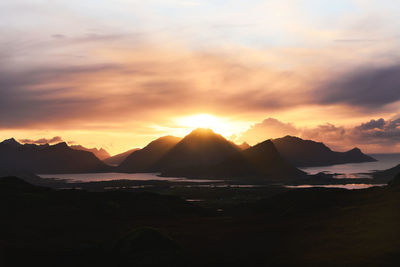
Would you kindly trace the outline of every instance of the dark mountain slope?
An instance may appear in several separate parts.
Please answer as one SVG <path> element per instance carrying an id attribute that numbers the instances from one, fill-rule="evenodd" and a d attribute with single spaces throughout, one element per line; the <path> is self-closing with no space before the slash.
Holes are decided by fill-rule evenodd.
<path id="1" fill-rule="evenodd" d="M 251 147 L 247 142 L 244 142 L 238 146 L 239 148 L 243 150 L 247 149 Z"/>
<path id="2" fill-rule="evenodd" d="M 151 142 L 147 146 L 140 150 L 136 151 L 131 154 L 122 162 L 118 168 L 119 171 L 124 172 L 128 172 L 132 173 L 139 172 L 151 172 L 158 171 L 154 169 L 154 164 L 157 162 L 171 149 L 181 140 L 181 138 L 170 136 L 165 136 Z"/>
<path id="3" fill-rule="evenodd" d="M 268 140 L 243 151 L 237 151 L 220 162 L 215 164 L 209 163 L 210 165 L 202 166 L 183 167 L 165 171 L 161 175 L 168 176 L 177 176 L 197 178 L 237 179 L 254 179 L 268 181 L 287 181 L 299 178 L 304 177 L 305 173 L 294 167 L 282 158 L 271 141 Z"/>
<path id="4" fill-rule="evenodd" d="M 297 137 L 287 136 L 285 137 L 276 139 L 272 139 L 272 141 L 281 155 L 295 166 L 300 167 L 304 167 L 321 166 L 338 164 L 367 162 L 376 161 L 375 159 L 362 153 L 360 149 L 356 148 L 346 152 L 337 152 L 333 151 L 328 147 L 322 143 L 317 142 L 310 140 L 304 140 Z"/>
<path id="5" fill-rule="evenodd" d="M 77 150 L 87 151 L 93 153 L 98 159 L 103 160 L 104 160 L 110 157 L 110 155 L 105 149 L 101 148 L 100 149 L 94 148 L 87 148 L 80 145 L 72 145 L 71 148 Z"/>
<path id="6" fill-rule="evenodd" d="M 96 172 L 107 171 L 111 169 L 98 159 L 90 152 L 75 150 L 71 148 L 65 143 L 61 143 L 54 145 L 48 145 L 20 144 L 13 139 L 9 139 L 0 143 L 0 170 L 12 172 L 16 171 L 20 172 L 45 173 L 73 173 Z"/>
<path id="7" fill-rule="evenodd" d="M 105 159 L 102 161 L 105 163 L 112 166 L 117 166 L 121 164 L 129 155 L 136 151 L 141 150 L 137 148 L 135 148 L 119 154 L 113 156 Z"/>
<path id="8" fill-rule="evenodd" d="M 155 166 L 155 169 L 164 172 L 169 172 L 177 169 L 186 168 L 199 168 L 206 167 L 217 164 L 221 162 L 230 156 L 239 151 L 238 147 L 220 135 L 215 133 L 209 129 L 198 129 L 194 130 L 169 151 L 164 157 L 160 159 Z"/>

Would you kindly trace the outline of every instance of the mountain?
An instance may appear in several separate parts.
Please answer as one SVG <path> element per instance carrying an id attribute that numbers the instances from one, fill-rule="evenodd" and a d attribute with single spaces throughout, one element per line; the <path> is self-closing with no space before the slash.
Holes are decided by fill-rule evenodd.
<path id="1" fill-rule="evenodd" d="M 245 150 L 251 147 L 247 142 L 243 142 L 242 144 L 238 145 L 239 148 L 243 150 Z"/>
<path id="2" fill-rule="evenodd" d="M 129 155 L 136 151 L 141 150 L 137 148 L 135 148 L 119 154 L 113 156 L 105 159 L 102 161 L 105 163 L 112 166 L 117 166 L 121 164 Z"/>
<path id="3" fill-rule="evenodd" d="M 368 162 L 376 161 L 375 159 L 363 153 L 360 149 L 356 148 L 346 152 L 337 152 L 333 151 L 323 143 L 317 142 L 310 140 L 304 140 L 300 138 L 291 136 L 287 136 L 285 137 L 276 139 L 272 139 L 272 141 L 281 155 L 291 163 L 298 167 L 305 167 L 322 166 L 338 164 Z"/>
<path id="4" fill-rule="evenodd" d="M 72 145 L 71 148 L 76 150 L 87 151 L 93 153 L 98 159 L 103 160 L 104 160 L 111 157 L 111 156 L 107 151 L 102 148 L 100 148 L 100 150 L 96 148 L 87 148 L 80 145 Z"/>
<path id="5" fill-rule="evenodd" d="M 137 172 L 155 172 L 154 165 L 156 163 L 171 149 L 181 140 L 181 138 L 170 136 L 166 136 L 158 139 L 150 143 L 145 147 L 132 153 L 118 166 L 118 170 L 122 172 L 134 173 Z"/>
<path id="6" fill-rule="evenodd" d="M 179 176 L 197 178 L 237 179 L 241 178 L 274 181 L 280 182 L 292 180 L 296 178 L 304 177 L 306 174 L 293 166 L 280 156 L 273 143 L 269 140 L 267 140 L 243 151 L 237 150 L 219 163 L 198 167 L 186 167 L 172 171 L 166 171 L 162 173 L 162 175 L 169 176 Z"/>
<path id="7" fill-rule="evenodd" d="M 201 168 L 219 163 L 240 150 L 237 146 L 230 142 L 220 135 L 213 132 L 212 130 L 199 128 L 199 129 L 194 130 L 186 136 L 160 159 L 155 165 L 155 169 L 162 172 L 171 172 L 183 168 Z"/>
<path id="8" fill-rule="evenodd" d="M 0 143 L 0 171 L 9 173 L 18 172 L 26 172 L 39 174 L 68 173 L 95 172 L 106 171 L 111 168 L 98 159 L 92 153 L 85 151 L 75 150 L 71 148 L 64 142 L 53 145 L 46 144 L 42 145 L 28 144 L 23 145 L 19 143 L 12 138 L 4 141 Z"/>
<path id="9" fill-rule="evenodd" d="M 400 188 L 400 173 L 398 173 L 394 178 L 393 180 L 389 182 L 389 185 L 392 187 L 396 187 Z"/>
<path id="10" fill-rule="evenodd" d="M 400 164 L 396 166 L 386 170 L 377 171 L 373 173 L 373 175 L 374 179 L 384 183 L 389 182 L 400 173 Z"/>

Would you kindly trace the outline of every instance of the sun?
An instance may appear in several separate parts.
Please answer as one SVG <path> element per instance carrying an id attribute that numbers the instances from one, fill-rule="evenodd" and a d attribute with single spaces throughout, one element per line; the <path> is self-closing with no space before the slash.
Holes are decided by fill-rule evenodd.
<path id="1" fill-rule="evenodd" d="M 180 126 L 182 126 L 190 128 L 209 128 L 213 130 L 216 130 L 221 127 L 222 120 L 212 115 L 206 114 L 195 114 L 197 115 L 193 115 L 179 118 L 178 119 L 177 121 Z"/>
<path id="2" fill-rule="evenodd" d="M 169 132 L 172 132 L 178 136 L 184 136 L 193 130 L 199 128 L 208 128 L 212 130 L 216 133 L 220 134 L 226 138 L 230 138 L 234 135 L 236 135 L 241 132 L 248 128 L 249 122 L 245 121 L 240 121 L 234 120 L 229 117 L 222 117 L 213 115 L 206 113 L 199 113 L 180 117 L 176 117 L 174 120 L 176 127 L 172 129 L 169 129 Z"/>
<path id="3" fill-rule="evenodd" d="M 182 117 L 176 119 L 176 123 L 181 127 L 187 128 L 188 130 L 192 130 L 198 128 L 208 128 L 218 133 L 223 134 L 223 135 L 228 134 L 229 130 L 228 131 L 228 126 L 224 120 L 215 116 L 208 114 L 196 114 L 194 115 L 193 115 Z"/>

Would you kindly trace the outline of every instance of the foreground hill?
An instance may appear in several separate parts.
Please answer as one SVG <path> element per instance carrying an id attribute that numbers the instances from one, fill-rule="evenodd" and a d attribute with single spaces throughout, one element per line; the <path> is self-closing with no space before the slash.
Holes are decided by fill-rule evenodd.
<path id="1" fill-rule="evenodd" d="M 76 150 L 87 151 L 93 153 L 98 159 L 103 160 L 104 160 L 110 157 L 110 155 L 105 149 L 101 148 L 100 149 L 94 148 L 87 148 L 80 145 L 72 145 L 71 148 Z"/>
<path id="2" fill-rule="evenodd" d="M 201 168 L 205 168 L 212 166 L 221 162 L 240 150 L 237 146 L 230 142 L 220 135 L 215 133 L 209 129 L 196 129 L 186 136 L 161 158 L 155 165 L 155 169 L 164 173 L 169 172 L 173 172 L 180 169 Z"/>
<path id="3" fill-rule="evenodd" d="M 205 166 L 198 166 L 184 167 L 177 169 L 164 171 L 161 175 L 168 176 L 179 176 L 201 178 L 216 178 L 223 179 L 227 178 L 232 179 L 261 179 L 273 182 L 278 182 L 287 181 L 299 178 L 304 177 L 306 174 L 293 166 L 280 156 L 273 143 L 269 140 L 268 140 L 242 151 L 236 151 L 233 154 L 229 155 L 219 163 L 210 163 Z"/>
<path id="4" fill-rule="evenodd" d="M 331 165 L 337 164 L 369 162 L 375 161 L 377 160 L 363 153 L 360 149 L 356 148 L 346 152 L 337 152 L 333 151 L 328 147 L 325 144 L 309 140 L 304 140 L 297 137 L 288 136 L 276 139 L 272 139 L 272 141 L 281 155 L 295 166 L 300 167 L 307 167 Z"/>
<path id="5" fill-rule="evenodd" d="M 400 174 L 400 164 L 392 168 L 386 170 L 378 171 L 374 172 L 373 176 L 374 178 L 375 179 L 381 182 L 385 182 L 385 183 L 392 180 L 393 177 L 399 174 Z"/>
<path id="6" fill-rule="evenodd" d="M 118 171 L 131 173 L 140 172 L 153 172 L 157 171 L 154 167 L 155 164 L 170 150 L 181 140 L 181 138 L 170 136 L 165 136 L 151 142 L 147 146 L 140 150 L 135 151 L 128 156 L 118 167 Z"/>
<path id="7" fill-rule="evenodd" d="M 77 150 L 70 148 L 65 142 L 54 145 L 47 144 L 43 145 L 25 144 L 23 145 L 19 143 L 12 138 L 4 141 L 0 143 L 0 170 L 12 172 L 26 172 L 39 173 L 43 174 L 47 173 L 51 174 L 56 173 L 73 173 L 96 172 L 106 171 L 111 169 L 90 152 Z"/>
<path id="8" fill-rule="evenodd" d="M 137 148 L 135 148 L 127 151 L 110 157 L 103 160 L 103 162 L 109 165 L 113 166 L 117 166 L 121 164 L 129 155 L 136 151 L 141 150 Z"/>
<path id="9" fill-rule="evenodd" d="M 400 213 L 400 190 L 393 181 L 390 186 L 363 190 L 351 190 L 324 188 L 296 189 L 292 190 L 273 187 L 231 188 L 174 187 L 167 190 L 156 187 L 141 189 L 127 189 L 109 192 L 88 192 L 81 190 L 54 190 L 30 185 L 13 177 L 0 179 L 0 211 L 3 216 L 0 222 L 0 266 L 200 266 L 380 266 L 400 266 L 400 233 L 399 229 Z M 189 202 L 183 199 L 205 199 L 209 201 Z M 220 199 L 227 200 L 222 208 Z M 198 206 L 207 204 L 203 209 Z"/>

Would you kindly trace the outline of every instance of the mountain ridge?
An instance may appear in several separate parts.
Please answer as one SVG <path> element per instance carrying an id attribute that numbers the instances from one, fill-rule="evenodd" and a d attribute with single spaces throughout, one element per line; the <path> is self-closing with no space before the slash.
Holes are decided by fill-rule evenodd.
<path id="1" fill-rule="evenodd" d="M 128 156 L 117 168 L 118 171 L 123 172 L 133 173 L 138 172 L 154 172 L 158 171 L 154 168 L 154 164 L 159 160 L 175 145 L 181 140 L 181 138 L 172 136 L 165 136 L 157 139 L 151 142 L 146 146 L 142 149 L 135 151 Z"/>
<path id="2" fill-rule="evenodd" d="M 168 176 L 198 178 L 233 179 L 238 178 L 245 178 L 266 179 L 272 181 L 285 181 L 304 176 L 305 173 L 297 169 L 281 157 L 271 140 L 267 140 L 254 146 L 244 150 L 233 144 L 221 136 L 209 131 L 203 132 L 199 132 L 195 130 L 180 142 L 181 146 L 189 141 L 196 142 L 195 137 L 198 137 L 209 142 L 206 146 L 210 146 L 215 148 L 213 142 L 217 141 L 222 142 L 225 146 L 229 146 L 231 150 L 205 161 L 196 161 L 199 157 L 196 150 L 192 151 L 188 149 L 181 158 L 170 155 L 175 154 L 173 149 L 165 156 L 170 157 L 169 161 L 164 160 L 164 164 L 160 164 L 161 176 Z M 165 167 L 166 162 L 172 163 L 177 161 L 181 164 Z M 202 134 L 211 135 L 211 138 L 203 138 Z M 179 152 L 183 149 L 173 148 Z M 189 157 L 193 157 L 189 161 L 190 164 L 187 164 Z M 190 144 L 186 147 L 196 147 L 196 145 L 189 146 Z M 200 159 L 203 154 L 200 152 Z"/>
<path id="3" fill-rule="evenodd" d="M 85 151 L 75 150 L 71 148 L 64 142 L 59 143 L 52 145 L 46 144 L 42 145 L 28 144 L 21 144 L 15 141 L 15 139 L 7 139 L 0 143 L 0 169 L 7 171 L 13 171 L 17 170 L 23 172 L 28 172 L 45 174 L 90 172 L 97 172 L 108 171 L 111 169 L 98 159 L 93 153 Z"/>
<path id="4" fill-rule="evenodd" d="M 94 148 L 87 148 L 81 145 L 72 145 L 70 146 L 72 149 L 86 151 L 93 153 L 98 159 L 103 160 L 104 160 L 111 157 L 111 156 L 105 149 L 101 148 L 100 149 Z"/>
<path id="5" fill-rule="evenodd" d="M 365 154 L 357 147 L 345 152 L 337 152 L 332 150 L 322 142 L 318 142 L 311 140 L 305 140 L 298 137 L 290 136 L 289 135 L 281 138 L 272 139 L 272 141 L 277 148 L 281 155 L 294 165 L 298 167 L 308 167 L 325 166 L 338 164 L 351 163 L 372 162 L 377 160 L 372 157 Z"/>

